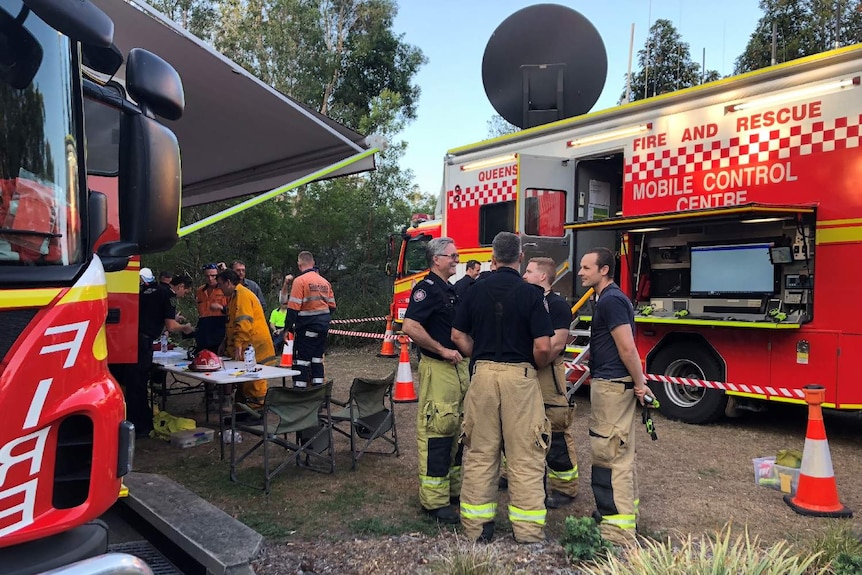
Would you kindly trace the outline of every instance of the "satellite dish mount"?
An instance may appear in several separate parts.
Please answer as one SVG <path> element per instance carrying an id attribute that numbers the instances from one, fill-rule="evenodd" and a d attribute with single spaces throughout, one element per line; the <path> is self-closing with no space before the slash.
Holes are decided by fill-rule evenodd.
<path id="1" fill-rule="evenodd" d="M 564 84 L 566 68 L 565 62 L 556 64 L 528 65 L 521 65 L 523 86 L 523 128 L 529 128 L 563 119 L 565 118 Z"/>

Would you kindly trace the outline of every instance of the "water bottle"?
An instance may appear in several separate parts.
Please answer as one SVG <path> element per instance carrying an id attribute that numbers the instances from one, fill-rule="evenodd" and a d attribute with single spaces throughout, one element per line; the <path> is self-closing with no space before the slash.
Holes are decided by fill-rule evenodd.
<path id="1" fill-rule="evenodd" d="M 166 353 L 168 350 L 168 339 L 167 332 L 162 332 L 161 336 L 160 337 L 160 349 L 161 353 Z"/>
<path id="2" fill-rule="evenodd" d="M 244 354 L 244 366 L 246 371 L 254 371 L 256 364 L 256 358 L 255 351 L 252 345 L 249 345 Z"/>

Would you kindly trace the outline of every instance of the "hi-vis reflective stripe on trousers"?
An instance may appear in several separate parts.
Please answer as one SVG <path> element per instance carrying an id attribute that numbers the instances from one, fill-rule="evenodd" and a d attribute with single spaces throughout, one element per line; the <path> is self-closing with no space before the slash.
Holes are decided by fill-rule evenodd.
<path id="1" fill-rule="evenodd" d="M 497 509 L 497 503 L 495 502 L 479 505 L 475 505 L 467 504 L 462 501 L 460 507 L 462 519 L 470 519 L 479 521 L 482 523 L 493 521 L 496 515 Z"/>
<path id="2" fill-rule="evenodd" d="M 526 510 L 518 508 L 513 505 L 508 505 L 509 518 L 512 523 L 519 522 L 529 522 L 544 526 L 545 524 L 547 513 L 545 509 L 539 510 Z"/>
<path id="3" fill-rule="evenodd" d="M 614 526 L 620 529 L 627 530 L 625 529 L 634 530 L 636 527 L 636 515 L 608 515 L 606 516 L 602 516 L 602 524 Z"/>
<path id="4" fill-rule="evenodd" d="M 548 473 L 549 479 L 558 481 L 563 482 L 570 482 L 577 479 L 579 475 L 577 467 L 564 471 L 554 471 L 553 469 L 549 469 Z"/>

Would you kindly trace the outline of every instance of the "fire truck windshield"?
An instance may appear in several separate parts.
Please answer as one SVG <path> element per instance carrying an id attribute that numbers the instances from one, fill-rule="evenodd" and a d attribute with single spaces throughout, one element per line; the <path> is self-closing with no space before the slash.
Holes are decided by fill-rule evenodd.
<path id="1" fill-rule="evenodd" d="M 409 239 L 405 249 L 404 256 L 403 273 L 407 275 L 417 274 L 429 268 L 426 257 L 426 247 L 431 237 L 423 234 Z"/>
<path id="2" fill-rule="evenodd" d="M 46 24 L 19 0 L 0 0 L 0 266 L 41 265 L 68 265 L 78 263 L 83 256 L 79 202 L 78 166 L 79 134 L 73 99 L 78 83 L 73 72 L 72 42 Z"/>

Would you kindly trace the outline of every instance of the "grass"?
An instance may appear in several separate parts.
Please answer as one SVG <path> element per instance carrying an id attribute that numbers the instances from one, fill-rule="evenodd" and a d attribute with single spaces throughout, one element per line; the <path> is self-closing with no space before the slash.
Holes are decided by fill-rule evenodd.
<path id="1" fill-rule="evenodd" d="M 690 534 L 676 542 L 671 540 L 659 541 L 644 539 L 640 545 L 617 555 L 612 554 L 603 559 L 582 567 L 583 574 L 592 575 L 795 575 L 828 574 L 826 567 L 815 567 L 819 554 L 810 554 L 807 550 L 795 548 L 784 540 L 768 547 L 761 543 L 758 537 L 751 537 L 746 529 L 734 538 L 729 523 L 720 531 L 708 537 L 694 538 Z"/>
<path id="2" fill-rule="evenodd" d="M 830 565 L 835 573 L 842 573 L 862 572 L 862 569 L 841 571 L 839 565 L 846 563 L 851 564 L 855 562 L 862 568 L 862 535 L 850 526 L 845 524 L 830 527 L 827 531 L 817 536 L 806 546 L 812 554 L 818 554 L 818 558 L 814 564 L 819 569 Z"/>
<path id="3" fill-rule="evenodd" d="M 428 569 L 432 575 L 518 575 L 529 571 L 518 570 L 502 559 L 496 547 L 487 545 L 459 541 L 454 543 L 447 542 L 446 547 L 440 555 L 429 562 Z"/>

